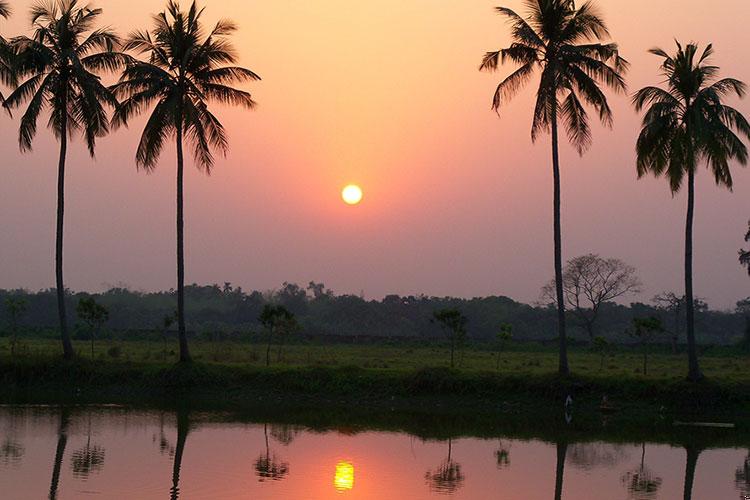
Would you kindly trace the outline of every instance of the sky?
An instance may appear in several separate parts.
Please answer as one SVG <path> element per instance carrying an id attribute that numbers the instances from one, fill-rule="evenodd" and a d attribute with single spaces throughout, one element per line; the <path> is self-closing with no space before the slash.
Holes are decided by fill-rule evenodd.
<path id="1" fill-rule="evenodd" d="M 493 75 L 477 71 L 483 53 L 509 45 L 508 25 L 493 10 L 498 1 L 410 0 L 355 2 L 348 0 L 204 0 L 207 22 L 231 17 L 240 27 L 234 39 L 242 63 L 264 78 L 247 86 L 260 105 L 255 111 L 214 107 L 230 134 L 230 151 L 207 177 L 190 164 L 186 176 L 186 280 L 190 283 L 233 283 L 247 289 L 269 290 L 287 282 L 321 281 L 338 293 L 362 293 L 370 299 L 393 293 L 462 296 L 504 295 L 530 303 L 553 274 L 551 153 L 547 136 L 532 144 L 529 134 L 535 81 L 497 115 L 489 108 L 496 83 L 514 68 L 506 66 Z M 154 174 L 137 171 L 134 160 L 142 119 L 100 141 L 95 160 L 90 159 L 80 138 L 70 144 L 66 188 L 65 277 L 69 289 L 96 291 L 122 285 L 145 291 L 175 288 L 175 148 L 166 149 Z M 656 292 L 682 289 L 685 199 L 682 193 L 672 197 L 665 179 L 636 179 L 634 146 L 640 121 L 625 95 L 610 95 L 616 121 L 612 130 L 594 124 L 594 146 L 582 159 L 566 142 L 562 147 L 563 254 L 566 259 L 589 252 L 620 258 L 637 268 L 644 284 L 643 294 L 624 299 L 648 301 Z M 16 120 L 0 117 L 0 235 L 0 288 L 40 289 L 54 286 L 54 237 L 57 144 L 41 123 L 32 153 L 18 152 Z M 598 4 L 623 55 L 633 64 L 627 80 L 632 91 L 661 81 L 657 58 L 645 52 L 654 45 L 673 50 L 675 39 L 714 44 L 723 75 L 750 81 L 750 61 L 745 52 L 750 4 L 744 0 L 598 0 Z M 750 173 L 736 165 L 734 192 L 717 188 L 705 168 L 698 174 L 695 235 L 695 291 L 714 307 L 727 308 L 750 294 L 750 281 L 736 260 L 750 216 Z M 101 22 L 123 33 L 150 26 L 150 14 L 163 10 L 163 0 L 97 1 L 104 11 Z M 5 36 L 27 32 L 29 0 L 13 0 L 14 17 L 0 25 Z M 362 186 L 364 201 L 354 208 L 341 202 L 340 191 L 349 182 Z M 523 11 L 522 0 L 506 0 L 502 5 Z M 729 102 L 750 115 L 749 100 Z"/>

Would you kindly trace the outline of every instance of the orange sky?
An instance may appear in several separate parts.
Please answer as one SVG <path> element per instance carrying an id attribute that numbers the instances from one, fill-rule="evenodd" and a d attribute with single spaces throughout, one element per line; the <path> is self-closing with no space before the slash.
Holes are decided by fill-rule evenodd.
<path id="1" fill-rule="evenodd" d="M 378 297 L 387 293 L 453 295 L 503 294 L 525 301 L 537 300 L 539 287 L 552 275 L 551 178 L 548 141 L 530 144 L 531 87 L 498 117 L 489 109 L 494 85 L 510 68 L 493 75 L 476 71 L 483 52 L 508 44 L 507 26 L 492 10 L 496 1 L 386 0 L 379 2 L 205 0 L 208 20 L 231 16 L 241 26 L 235 40 L 243 63 L 264 78 L 250 87 L 260 104 L 258 111 L 218 110 L 231 135 L 231 151 L 209 178 L 191 169 L 186 179 L 187 281 L 201 283 L 230 281 L 249 289 L 269 289 L 287 281 L 322 281 L 335 290 Z M 80 140 L 71 146 L 67 187 L 66 282 L 70 288 L 95 290 L 119 283 L 144 290 L 174 287 L 174 157 L 170 148 L 154 175 L 136 172 L 133 159 L 141 121 L 101 141 L 95 162 L 88 159 Z M 564 254 L 566 259 L 589 251 L 621 258 L 638 267 L 646 286 L 643 300 L 661 290 L 680 288 L 684 197 L 671 198 L 666 181 L 636 180 L 633 149 L 639 120 L 624 97 L 614 97 L 616 127 L 611 131 L 595 127 L 595 147 L 581 160 L 567 145 L 562 149 Z M 628 80 L 632 89 L 658 82 L 657 59 L 644 51 L 655 44 L 671 49 L 673 38 L 714 43 L 724 73 L 750 82 L 750 62 L 744 53 L 750 7 L 744 0 L 636 0 L 629 2 L 598 1 L 625 56 L 634 64 Z M 44 288 L 53 285 L 53 261 L 56 146 L 42 126 L 33 153 L 21 156 L 16 146 L 17 122 L 1 118 L 4 181 L 0 182 L 0 287 Z M 727 307 L 748 294 L 748 280 L 735 260 L 750 214 L 748 173 L 737 169 L 734 194 L 716 189 L 704 171 L 698 178 L 696 233 L 696 292 L 715 306 Z M 99 1 L 106 22 L 123 32 L 147 26 L 149 14 L 163 8 L 162 0 Z M 365 203 L 352 209 L 338 198 L 341 187 L 351 181 L 363 186 Z M 14 0 L 16 16 L 0 30 L 13 35 L 25 29 L 29 0 Z M 521 0 L 507 0 L 504 5 L 521 9 Z M 750 100 L 737 105 L 750 114 Z"/>

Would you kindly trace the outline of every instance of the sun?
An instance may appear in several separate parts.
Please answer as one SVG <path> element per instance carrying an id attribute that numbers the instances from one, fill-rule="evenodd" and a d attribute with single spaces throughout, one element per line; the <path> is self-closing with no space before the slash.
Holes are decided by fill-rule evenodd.
<path id="1" fill-rule="evenodd" d="M 341 196 L 344 202 L 349 205 L 356 205 L 360 203 L 363 197 L 362 189 L 358 185 L 350 184 L 343 188 Z"/>

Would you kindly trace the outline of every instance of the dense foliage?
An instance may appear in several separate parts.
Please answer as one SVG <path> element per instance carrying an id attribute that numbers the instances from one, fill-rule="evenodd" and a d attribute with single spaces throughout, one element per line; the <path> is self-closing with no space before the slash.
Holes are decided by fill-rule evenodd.
<path id="1" fill-rule="evenodd" d="M 213 339 L 256 335 L 262 339 L 262 329 L 258 319 L 265 304 L 281 304 L 295 315 L 300 325 L 298 336 L 305 338 L 335 337 L 351 342 L 390 338 L 442 339 L 441 329 L 431 320 L 436 310 L 451 308 L 459 309 L 469 320 L 466 326 L 468 341 L 495 342 L 498 330 L 505 323 L 512 325 L 514 341 L 555 341 L 556 312 L 553 307 L 527 305 L 502 296 L 467 298 L 389 295 L 380 300 L 367 300 L 355 295 L 338 295 L 318 283 L 312 283 L 306 288 L 286 282 L 279 290 L 247 292 L 228 283 L 223 285 L 186 286 L 188 328 L 190 335 Z M 91 296 L 109 311 L 108 331 L 101 334 L 135 338 L 161 338 L 164 318 L 172 314 L 176 305 L 175 291 L 145 292 L 114 288 L 102 293 L 94 294 L 70 292 L 66 294 L 68 309 L 77 325 L 78 338 L 89 338 L 84 322 L 74 314 L 80 298 Z M 608 302 L 601 307 L 598 334 L 613 342 L 633 343 L 627 331 L 635 317 L 659 317 L 667 331 L 657 342 L 668 343 L 675 326 L 673 312 L 652 305 L 636 303 L 626 306 Z M 24 298 L 28 307 L 18 321 L 23 335 L 52 336 L 56 334 L 57 320 L 55 291 L 0 290 L 0 304 L 4 304 L 8 296 Z M 739 342 L 745 331 L 745 308 L 739 307 L 737 311 L 720 311 L 700 308 L 696 317 L 698 338 L 703 344 L 727 344 Z M 0 311 L 0 329 L 6 336 L 11 330 L 11 312 L 4 306 Z M 586 330 L 571 317 L 574 338 L 586 343 Z M 684 344 L 684 332 L 678 340 Z"/>

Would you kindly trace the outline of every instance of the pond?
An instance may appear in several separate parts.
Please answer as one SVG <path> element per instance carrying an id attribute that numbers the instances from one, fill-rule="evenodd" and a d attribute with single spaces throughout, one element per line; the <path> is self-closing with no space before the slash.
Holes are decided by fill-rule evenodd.
<path id="1" fill-rule="evenodd" d="M 257 500 L 300 499 L 374 499 L 404 500 L 445 498 L 525 500 L 542 499 L 598 500 L 605 499 L 672 499 L 685 498 L 714 500 L 746 498 L 750 495 L 750 445 L 671 444 L 640 439 L 638 443 L 597 437 L 593 440 L 520 437 L 504 435 L 473 437 L 469 435 L 435 438 L 420 437 L 404 432 L 353 427 L 323 428 L 289 424 L 250 422 L 224 414 L 139 410 L 117 407 L 76 407 L 0 406 L 0 498 L 12 500 L 63 499 L 253 499 Z"/>

